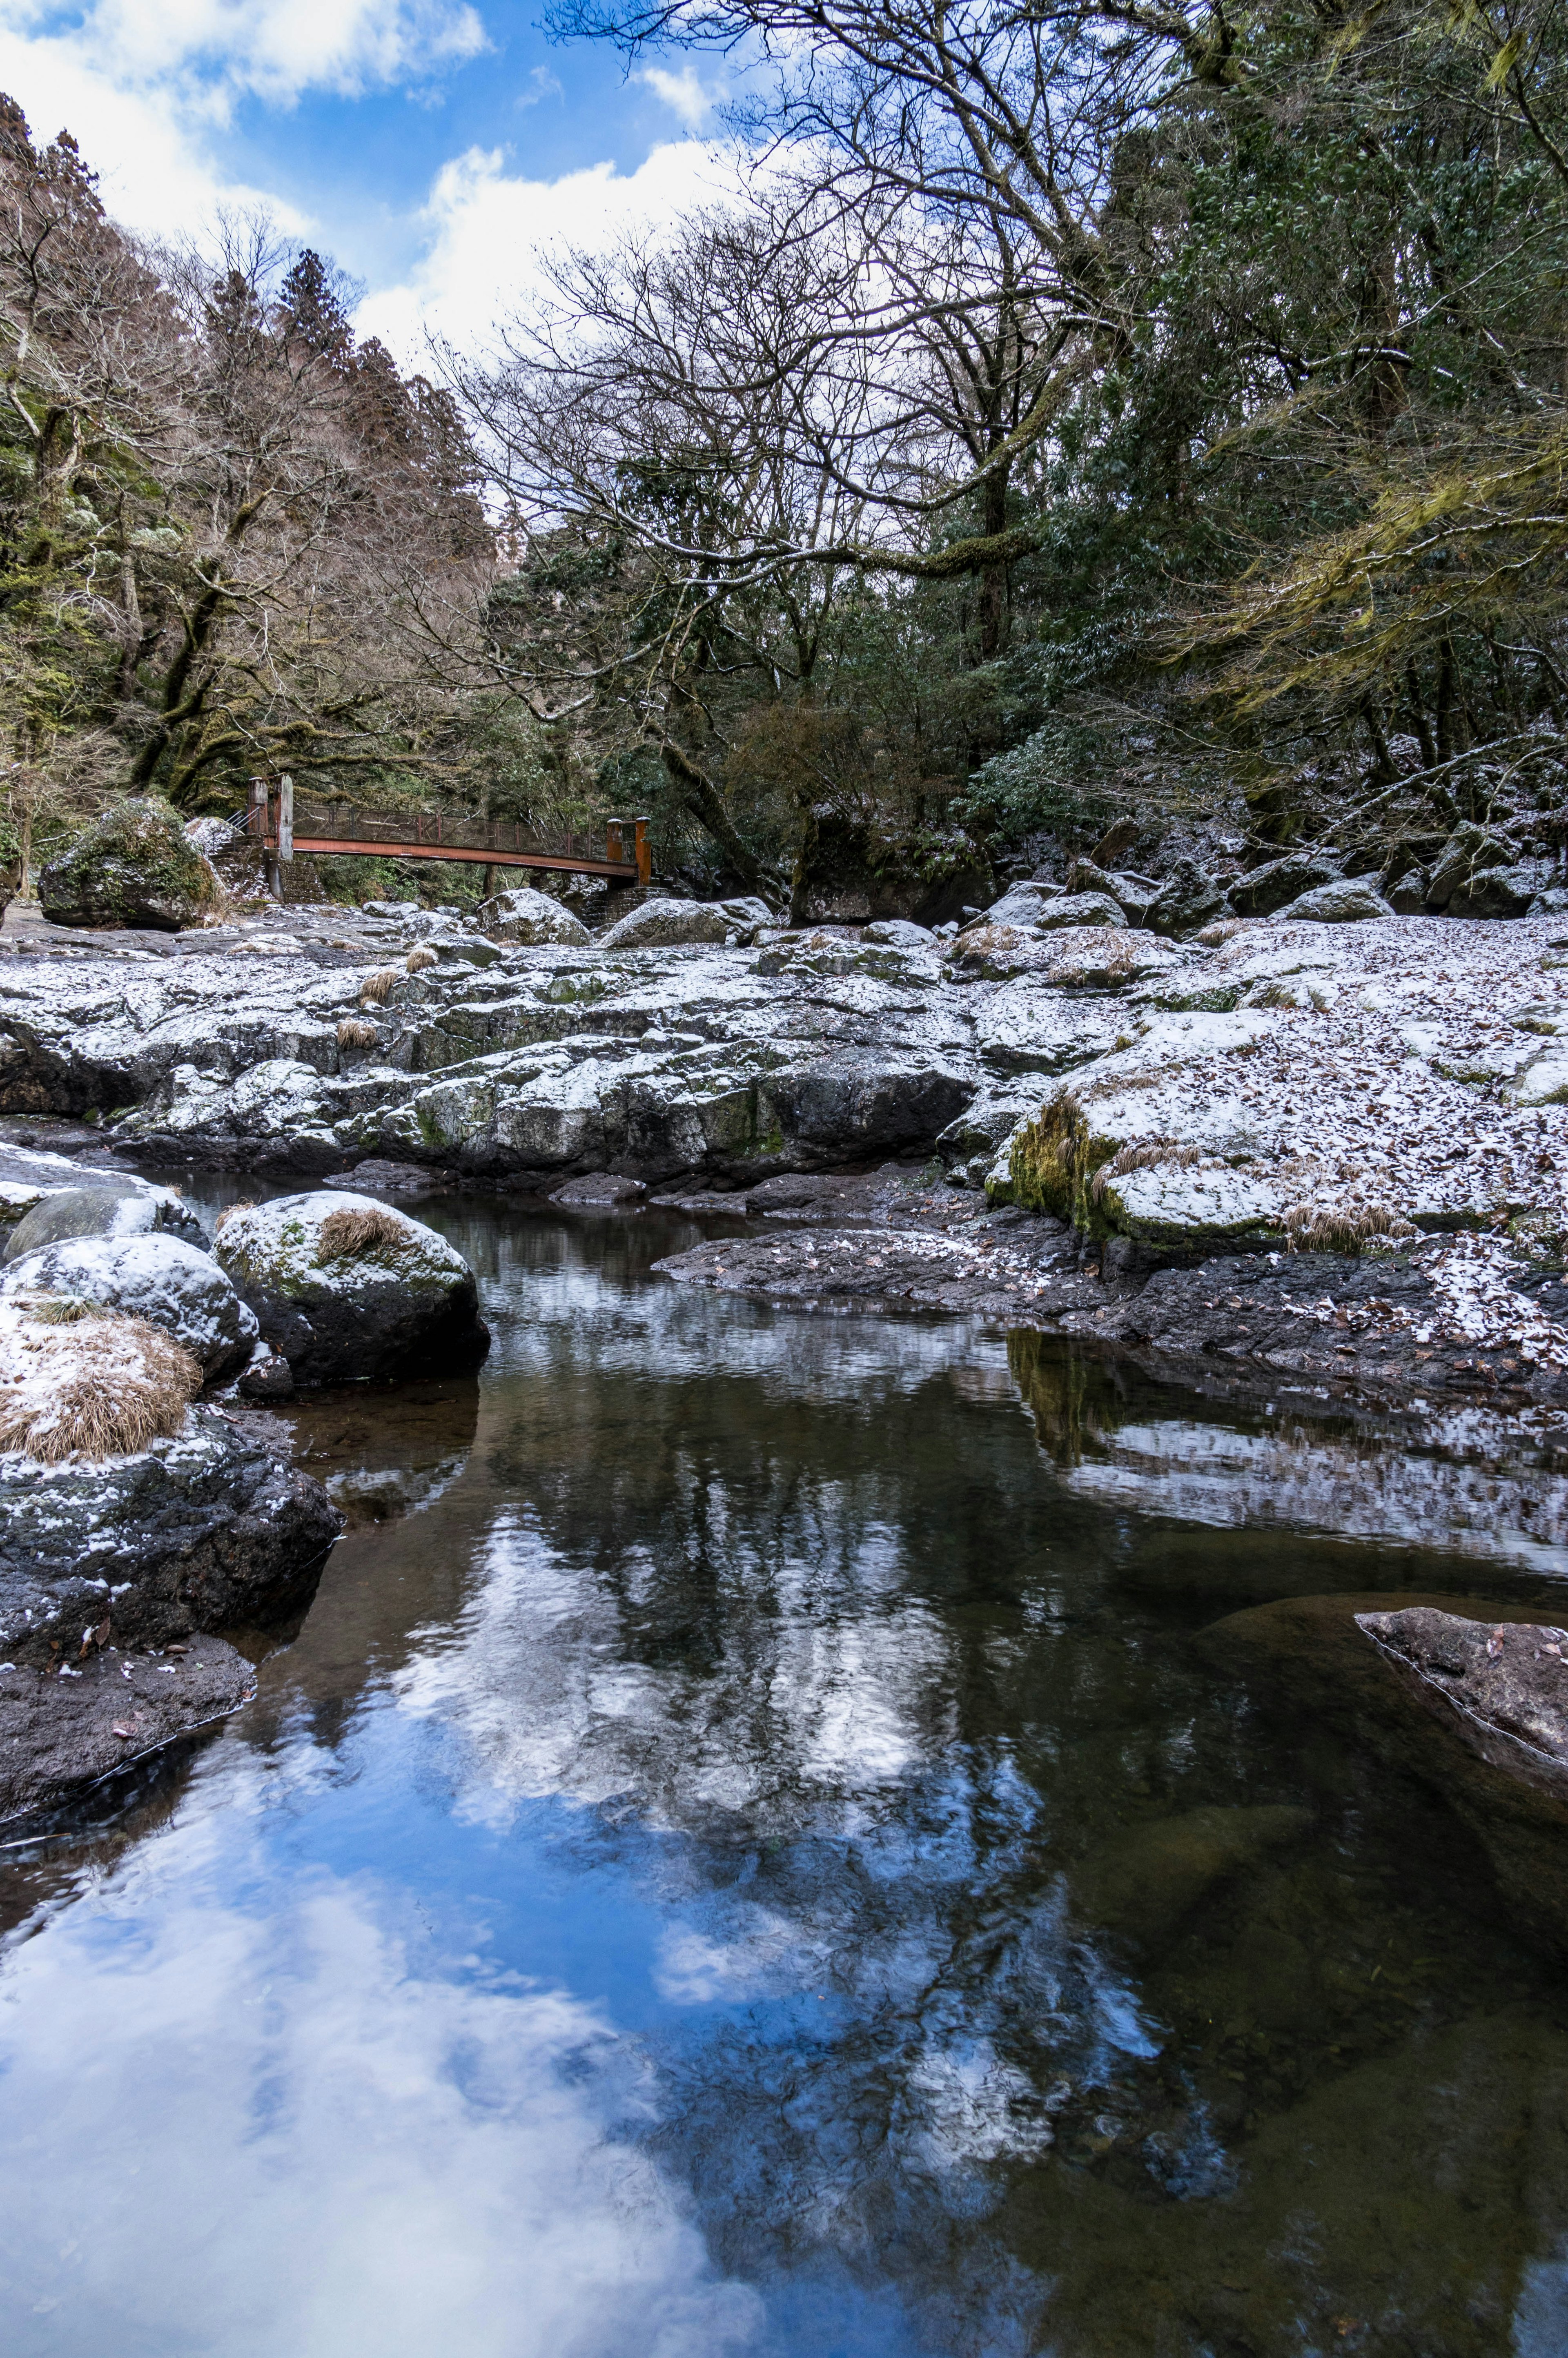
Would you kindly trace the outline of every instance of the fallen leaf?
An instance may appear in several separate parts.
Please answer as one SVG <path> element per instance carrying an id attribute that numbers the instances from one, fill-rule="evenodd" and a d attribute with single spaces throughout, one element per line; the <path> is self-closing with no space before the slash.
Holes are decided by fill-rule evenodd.
<path id="1" fill-rule="evenodd" d="M 112 1732 L 114 1736 L 124 1739 L 132 1737 L 135 1733 L 134 1726 L 121 1724 L 115 1724 L 113 1727 Z"/>

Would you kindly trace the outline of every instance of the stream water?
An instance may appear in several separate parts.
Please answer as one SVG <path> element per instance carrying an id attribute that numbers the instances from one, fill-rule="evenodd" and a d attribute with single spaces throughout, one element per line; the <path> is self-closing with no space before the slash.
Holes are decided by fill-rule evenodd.
<path id="1" fill-rule="evenodd" d="M 474 1261 L 496 1342 L 479 1379 L 319 1395 L 283 1420 L 351 1518 L 297 1636 L 261 1656 L 258 1700 L 117 1812 L 0 1862 L 0 2337 L 10 2358 L 1194 2358 L 1234 2353 L 1557 2353 L 1568 2348 L 1568 1993 L 1476 1834 L 1419 1771 L 1310 1701 L 1290 1672 L 1312 1634 L 1278 1600 L 1407 1590 L 1552 1606 L 1568 1562 L 1548 1520 L 1507 1481 L 1236 1416 L 1076 1363 L 1064 1347 L 942 1322 L 791 1314 L 667 1283 L 648 1264 L 694 1235 L 656 1217 L 570 1222 L 462 1199 L 418 1207 Z M 1266 1639 L 1234 1658 L 1206 1630 L 1240 1611 Z"/>

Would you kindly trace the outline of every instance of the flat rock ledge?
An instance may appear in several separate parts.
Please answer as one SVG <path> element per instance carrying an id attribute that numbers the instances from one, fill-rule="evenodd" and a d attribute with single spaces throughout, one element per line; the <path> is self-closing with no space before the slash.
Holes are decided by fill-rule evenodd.
<path id="1" fill-rule="evenodd" d="M 130 1653 L 113 1644 L 91 1650 L 84 1658 L 47 1670 L 15 1664 L 0 1673 L 0 1823 L 11 1823 L 71 1804 L 104 1780 L 143 1766 L 166 1747 L 216 1723 L 252 1698 L 255 1682 L 252 1667 L 235 1649 L 218 1638 L 197 1635 L 167 1653 Z"/>
<path id="2" fill-rule="evenodd" d="M 1425 1606 L 1357 1615 L 1357 1626 L 1434 1710 L 1487 1761 L 1560 1797 L 1568 1798 L 1568 1635 L 1557 1626 L 1472 1620 Z"/>

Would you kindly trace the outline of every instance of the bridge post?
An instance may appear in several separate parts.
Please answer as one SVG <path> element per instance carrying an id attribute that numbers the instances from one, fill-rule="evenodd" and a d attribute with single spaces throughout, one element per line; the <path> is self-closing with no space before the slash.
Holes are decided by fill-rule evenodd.
<path id="1" fill-rule="evenodd" d="M 294 795 L 294 784 L 291 774 L 284 773 L 279 782 L 278 856 L 280 861 L 293 862 Z"/>
<path id="2" fill-rule="evenodd" d="M 645 817 L 640 817 L 634 820 L 634 854 L 639 885 L 645 887 L 651 883 L 652 875 L 651 861 L 651 845 L 648 835 L 649 819 Z"/>
<path id="3" fill-rule="evenodd" d="M 619 818 L 609 818 L 606 823 L 606 859 L 612 861 L 622 861 L 625 856 L 623 847 L 623 831 L 624 822 Z"/>

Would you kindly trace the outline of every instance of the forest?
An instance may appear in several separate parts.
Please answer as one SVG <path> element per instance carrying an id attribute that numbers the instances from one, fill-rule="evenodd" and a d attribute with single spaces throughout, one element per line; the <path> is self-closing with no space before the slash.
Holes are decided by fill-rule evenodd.
<path id="1" fill-rule="evenodd" d="M 149 245 L 115 225 L 69 131 L 42 146 L 13 102 L 0 100 L 0 858 L 24 868 L 106 798 L 153 790 L 189 815 L 236 810 L 258 774 L 376 808 L 487 814 L 546 830 L 646 810 L 665 874 L 784 903 L 827 838 L 923 871 L 1160 831 L 1214 836 L 1244 858 L 1310 838 L 1367 872 L 1473 818 L 1560 841 L 1568 705 L 1568 31 L 1556 0 L 1254 6 L 861 0 L 557 0 L 555 33 L 642 51 L 714 48 L 747 66 L 727 129 L 730 196 L 643 236 L 545 255 L 542 293 L 524 304 L 498 283 L 492 331 L 473 349 L 432 347 L 416 373 L 353 330 L 353 286 L 258 217 L 194 226 L 187 247 Z"/>

